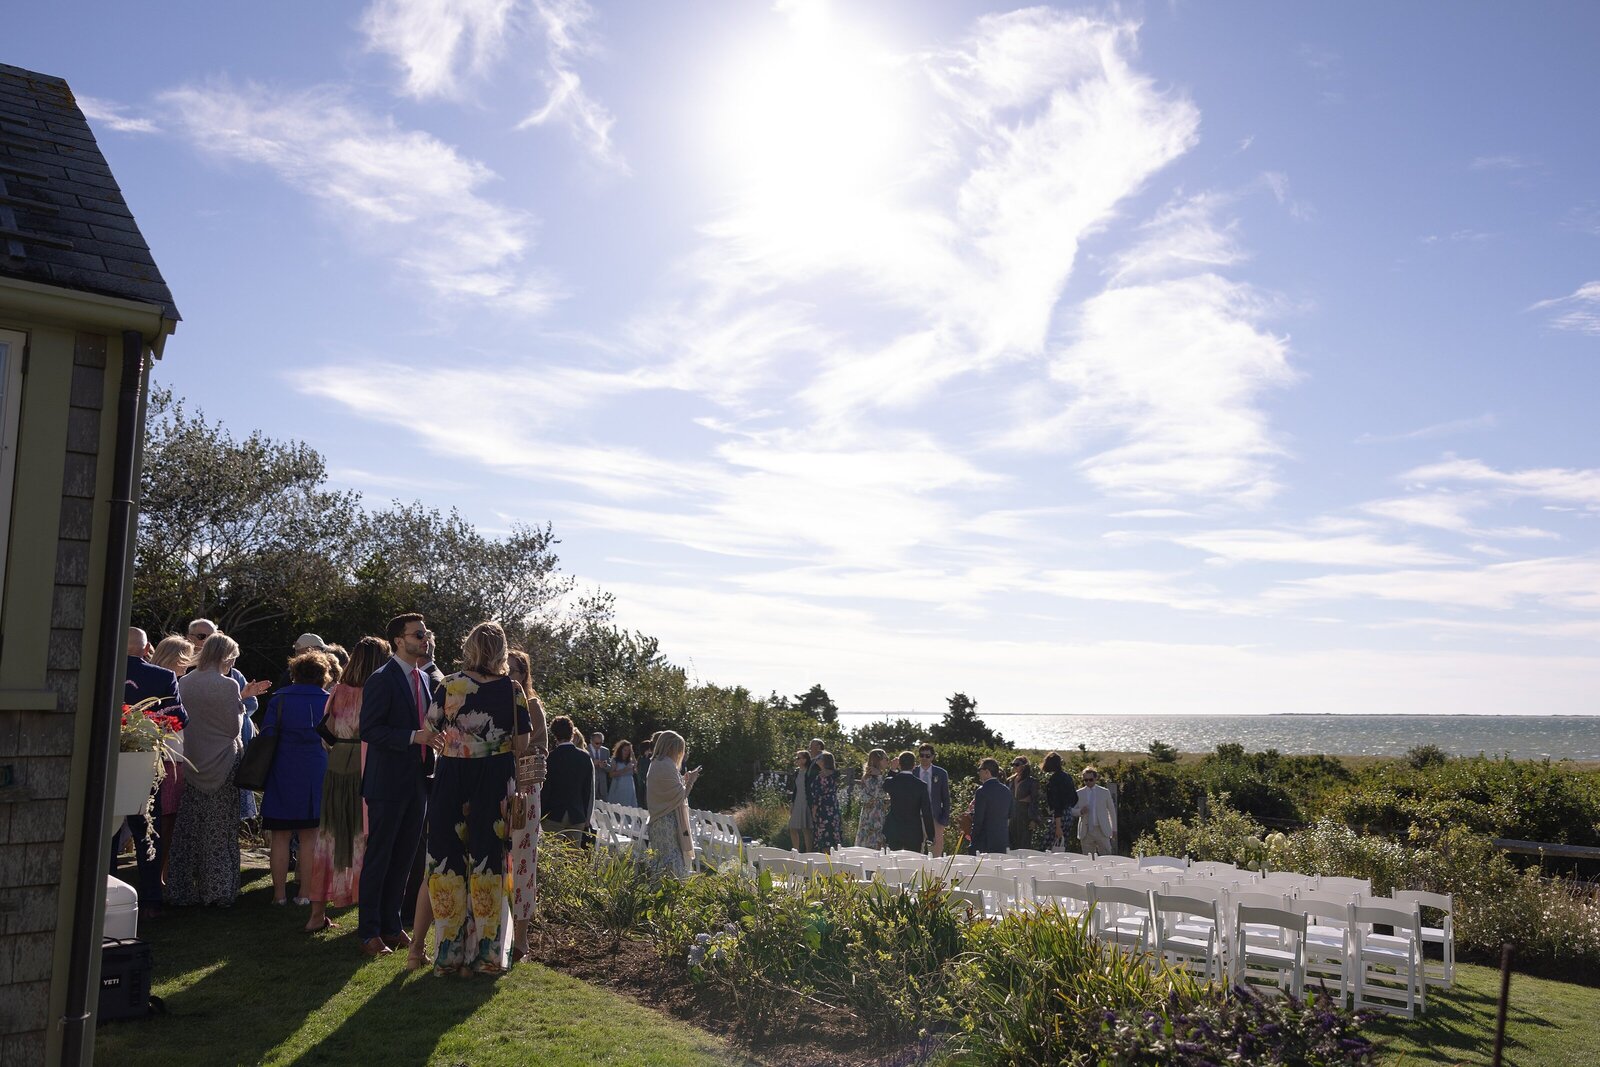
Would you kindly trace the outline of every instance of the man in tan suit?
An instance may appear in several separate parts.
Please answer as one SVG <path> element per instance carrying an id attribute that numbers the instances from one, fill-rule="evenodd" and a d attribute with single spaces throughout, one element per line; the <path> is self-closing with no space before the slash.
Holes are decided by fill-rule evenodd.
<path id="1" fill-rule="evenodd" d="M 1077 804 L 1070 811 L 1078 820 L 1078 836 L 1081 851 L 1087 854 L 1110 854 L 1115 852 L 1116 826 L 1116 814 L 1111 791 L 1098 783 L 1098 772 L 1092 765 L 1082 770 Z"/>

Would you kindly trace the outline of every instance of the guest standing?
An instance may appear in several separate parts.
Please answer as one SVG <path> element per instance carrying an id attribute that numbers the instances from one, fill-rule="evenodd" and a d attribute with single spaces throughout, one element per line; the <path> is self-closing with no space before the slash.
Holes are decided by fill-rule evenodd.
<path id="1" fill-rule="evenodd" d="M 797 851 L 809 851 L 811 827 L 810 810 L 811 755 L 807 749 L 796 750 L 794 758 L 794 769 L 790 798 L 790 811 L 788 827 L 793 849 Z"/>
<path id="2" fill-rule="evenodd" d="M 649 766 L 653 759 L 655 735 L 640 743 L 635 775 L 636 795 L 639 807 L 648 809 L 648 801 L 646 791 L 646 778 Z"/>
<path id="3" fill-rule="evenodd" d="M 889 799 L 889 807 L 884 824 L 885 844 L 889 849 L 921 852 L 926 841 L 933 837 L 935 825 L 927 787 L 914 772 L 916 758 L 910 751 L 903 751 L 897 758 L 898 771 L 886 775 L 883 788 Z"/>
<path id="4" fill-rule="evenodd" d="M 937 857 L 943 854 L 943 843 L 946 829 L 951 818 L 951 796 L 948 775 L 945 768 L 935 765 L 935 751 L 932 745 L 925 743 L 919 746 L 917 776 L 928 791 L 934 826 L 932 837 L 931 855 Z"/>
<path id="5" fill-rule="evenodd" d="M 883 787 L 887 754 L 883 749 L 875 748 L 869 752 L 861 783 L 860 813 L 855 844 L 859 847 L 878 849 L 884 847 L 884 821 L 888 810 L 889 798 Z"/>
<path id="6" fill-rule="evenodd" d="M 1070 774 L 1064 771 L 1061 756 L 1056 752 L 1051 752 L 1045 758 L 1041 768 L 1045 776 L 1044 795 L 1049 821 L 1045 846 L 1046 850 L 1066 849 L 1066 826 L 1071 810 L 1077 802 L 1077 792 Z"/>
<path id="7" fill-rule="evenodd" d="M 1072 812 L 1078 819 L 1078 837 L 1083 853 L 1095 855 L 1115 853 L 1116 814 L 1110 790 L 1100 784 L 1097 769 L 1088 765 L 1081 773 L 1083 785 L 1078 791 L 1078 800 Z"/>
<path id="8" fill-rule="evenodd" d="M 170 853 L 183 786 L 184 762 L 179 759 L 164 763 L 165 774 L 158 789 L 157 805 L 160 818 L 159 826 L 161 863 L 160 880 L 164 887 L 168 876 Z M 181 635 L 168 634 L 157 644 L 151 657 L 151 664 L 173 672 L 177 679 L 181 679 L 193 665 L 195 653 L 189 641 Z"/>
<path id="9" fill-rule="evenodd" d="M 337 925 L 326 916 L 326 907 L 348 907 L 357 902 L 360 875 L 367 838 L 366 812 L 360 795 L 365 749 L 359 738 L 362 689 L 367 679 L 391 656 L 388 642 L 370 635 L 357 643 L 347 665 L 328 697 L 321 733 L 328 747 L 327 770 L 324 778 L 319 826 L 303 856 L 302 890 L 311 902 L 311 913 L 305 930 L 312 932 Z"/>
<path id="10" fill-rule="evenodd" d="M 1017 756 L 1012 763 L 1012 774 L 1009 784 L 1011 799 L 1009 826 L 1010 848 L 1015 849 L 1028 849 L 1034 847 L 1033 830 L 1038 808 L 1038 781 L 1033 774 L 1030 761 L 1025 756 Z"/>
<path id="11" fill-rule="evenodd" d="M 974 796 L 972 830 L 973 851 L 978 854 L 1007 852 L 1010 839 L 1010 824 L 1013 805 L 1013 792 L 999 778 L 999 763 L 992 758 L 986 758 L 979 763 L 979 786 Z"/>
<path id="12" fill-rule="evenodd" d="M 327 768 L 327 754 L 317 727 L 326 711 L 329 679 L 328 658 L 318 651 L 307 651 L 295 657 L 289 664 L 290 683 L 273 694 L 263 718 L 261 737 L 277 737 L 277 748 L 262 792 L 262 827 L 271 833 L 270 863 L 275 905 L 287 904 L 287 880 L 290 856 L 290 837 L 295 831 L 316 829 L 320 823 L 324 774 Z M 310 904 L 303 885 L 295 904 Z"/>
<path id="13" fill-rule="evenodd" d="M 682 768 L 686 755 L 686 741 L 677 733 L 668 729 L 658 735 L 655 748 L 656 754 L 648 773 L 648 794 L 650 798 L 648 840 L 654 863 L 666 873 L 683 879 L 691 873 L 694 854 L 688 797 L 702 770 L 698 767 L 685 773 Z"/>
<path id="14" fill-rule="evenodd" d="M 835 759 L 831 752 L 823 751 L 817 758 L 820 769 L 815 781 L 815 790 L 812 817 L 816 852 L 829 853 L 843 846 L 842 817 L 838 794 L 838 777 Z"/>
<path id="15" fill-rule="evenodd" d="M 568 716 L 558 716 L 550 721 L 548 729 L 553 745 L 547 761 L 547 775 L 541 791 L 541 824 L 544 832 L 558 834 L 575 843 L 582 843 L 590 825 L 595 797 L 594 790 L 593 764 L 586 752 L 574 744 L 575 728 Z"/>
<path id="16" fill-rule="evenodd" d="M 436 735 L 424 720 L 433 695 L 432 681 L 422 669 L 430 635 L 421 614 L 409 613 L 391 619 L 387 630 L 394 654 L 365 680 L 360 715 L 360 737 L 367 746 L 362 792 L 368 806 L 368 839 L 360 876 L 358 937 L 363 953 L 379 957 L 412 942 L 403 929 L 402 905 L 413 859 L 419 846 L 428 801 L 423 782 L 432 768 Z"/>
<path id="17" fill-rule="evenodd" d="M 428 726 L 437 732 L 438 767 L 431 802 L 427 854 L 428 891 L 436 934 L 435 974 L 501 974 L 509 965 L 513 930 L 505 880 L 506 798 L 515 791 L 516 757 L 526 750 L 532 729 L 524 692 L 509 676 L 509 647 L 501 625 L 483 621 L 472 628 L 462 645 L 461 671 L 445 677 L 428 711 Z"/>
<path id="18" fill-rule="evenodd" d="M 185 731 L 185 755 L 188 765 L 170 859 L 166 900 L 173 905 L 231 905 L 237 893 L 240 870 L 238 834 L 239 792 L 233 778 L 242 749 L 241 729 L 247 712 L 246 701 L 266 691 L 270 682 L 247 683 L 243 690 L 232 676 L 240 647 L 226 634 L 214 632 L 203 642 L 195 668 L 178 683 L 178 696 L 190 719 Z"/>
<path id="19" fill-rule="evenodd" d="M 600 731 L 594 731 L 591 735 L 588 750 L 588 754 L 592 761 L 595 784 L 595 794 L 597 799 L 610 799 L 608 773 L 612 751 L 604 744 L 604 734 Z"/>
<path id="20" fill-rule="evenodd" d="M 634 777 L 637 769 L 631 742 L 622 738 L 613 747 L 608 773 L 610 784 L 607 795 L 610 802 L 623 807 L 635 808 L 639 807 L 636 794 Z"/>
<path id="21" fill-rule="evenodd" d="M 163 782 L 157 787 L 150 818 L 140 814 L 127 817 L 127 826 L 133 837 L 138 886 L 137 890 L 141 912 L 151 917 L 158 915 L 162 901 L 162 869 L 169 842 L 161 829 L 161 792 L 167 777 L 175 773 L 174 761 L 163 761 Z M 147 714 L 167 715 L 177 720 L 180 731 L 187 719 L 176 697 L 177 676 L 171 671 L 151 662 L 153 650 L 145 630 L 131 627 L 128 634 L 124 703 L 130 705 L 153 699 L 159 701 Z"/>
<path id="22" fill-rule="evenodd" d="M 198 618 L 187 624 L 186 633 L 196 658 L 208 637 L 218 632 L 217 624 L 206 618 Z M 251 695 L 244 699 L 246 717 L 241 727 L 241 740 L 244 745 L 248 745 L 256 734 L 253 718 L 259 709 L 258 695 Z M 256 793 L 250 790 L 239 790 L 240 803 L 239 820 L 243 822 L 254 820 L 259 814 Z M 243 674 L 235 668 L 228 673 L 239 684 L 242 693 L 248 684 Z M 266 693 L 271 685 L 256 690 L 256 694 Z"/>
<path id="23" fill-rule="evenodd" d="M 540 828 L 540 791 L 547 774 L 548 735 L 545 709 L 531 682 L 531 659 L 525 651 L 514 649 L 509 654 L 510 676 L 524 694 L 528 707 L 531 731 L 527 752 L 517 760 L 516 792 L 509 798 L 507 821 L 510 832 L 511 907 L 514 941 L 512 952 L 513 963 L 530 953 L 529 930 L 537 900 L 537 844 Z"/>

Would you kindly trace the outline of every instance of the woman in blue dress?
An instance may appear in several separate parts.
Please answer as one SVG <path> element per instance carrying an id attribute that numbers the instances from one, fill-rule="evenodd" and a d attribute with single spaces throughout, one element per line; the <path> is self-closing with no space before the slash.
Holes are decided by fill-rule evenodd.
<path id="1" fill-rule="evenodd" d="M 843 846 L 842 817 L 838 799 L 838 779 L 834 757 L 831 752 L 824 751 L 816 757 L 820 770 L 814 780 L 812 809 L 811 813 L 814 831 L 814 847 L 817 852 L 828 853 Z"/>
<path id="2" fill-rule="evenodd" d="M 306 652 L 294 658 L 288 667 L 292 684 L 279 690 L 271 698 L 262 721 L 262 735 L 278 737 L 276 752 L 265 784 L 261 806 L 263 829 L 271 831 L 271 869 L 275 904 L 287 904 L 287 882 L 291 834 L 298 830 L 315 830 L 320 824 L 323 781 L 327 766 L 327 753 L 316 727 L 322 720 L 328 695 L 325 688 L 331 681 L 329 657 L 320 652 Z M 302 894 L 294 902 L 305 905 L 310 901 Z"/>
<path id="3" fill-rule="evenodd" d="M 635 784 L 636 763 L 631 742 L 623 738 L 613 746 L 611 759 L 607 771 L 610 781 L 607 799 L 612 804 L 632 808 L 639 808 Z"/>

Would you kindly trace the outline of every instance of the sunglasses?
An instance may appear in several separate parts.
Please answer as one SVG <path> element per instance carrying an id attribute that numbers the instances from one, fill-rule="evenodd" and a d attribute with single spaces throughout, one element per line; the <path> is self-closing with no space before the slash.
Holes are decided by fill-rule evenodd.
<path id="1" fill-rule="evenodd" d="M 413 639 L 424 640 L 434 635 L 428 630 L 424 628 L 404 635 Z"/>

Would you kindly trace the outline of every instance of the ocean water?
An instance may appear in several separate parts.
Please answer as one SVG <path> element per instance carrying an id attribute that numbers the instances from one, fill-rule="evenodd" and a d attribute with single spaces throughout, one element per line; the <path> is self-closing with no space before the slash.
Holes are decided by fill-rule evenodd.
<path id="1" fill-rule="evenodd" d="M 1107 715 L 1047 715 L 993 714 L 981 718 L 1010 742 L 1026 748 L 1076 748 L 1080 743 L 1092 751 L 1142 751 L 1156 738 L 1185 751 L 1211 751 L 1218 743 L 1238 742 L 1252 752 L 1273 748 L 1285 754 L 1401 755 L 1416 745 L 1434 744 L 1452 755 L 1507 755 L 1514 758 L 1600 760 L 1600 716 L 1260 715 L 1207 716 Z M 904 718 L 930 725 L 940 720 L 941 713 L 840 714 L 841 725 L 850 730 L 887 717 Z"/>

